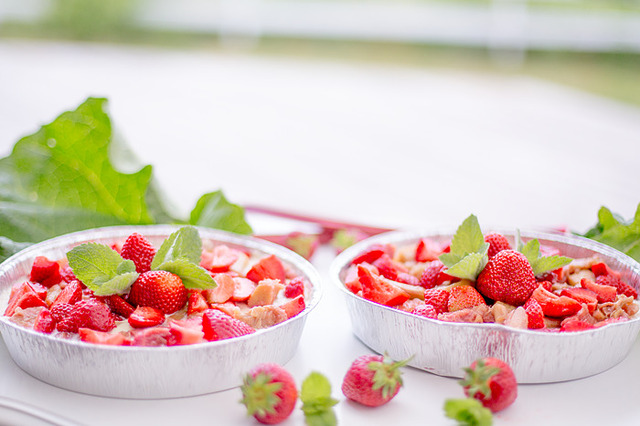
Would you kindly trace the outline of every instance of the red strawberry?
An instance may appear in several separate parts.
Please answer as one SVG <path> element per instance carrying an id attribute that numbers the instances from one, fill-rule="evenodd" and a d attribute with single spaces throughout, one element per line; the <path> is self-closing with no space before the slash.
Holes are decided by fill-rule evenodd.
<path id="1" fill-rule="evenodd" d="M 589 313 L 593 313 L 597 307 L 598 301 L 596 293 L 592 291 L 585 288 L 575 287 L 569 287 L 561 290 L 560 295 L 569 297 L 573 299 L 582 304 L 586 304 Z"/>
<path id="2" fill-rule="evenodd" d="M 617 290 L 615 287 L 608 285 L 604 285 L 598 284 L 587 278 L 583 278 L 580 283 L 582 288 L 585 288 L 594 292 L 595 293 L 599 303 L 603 303 L 612 302 L 616 300 L 617 296 Z"/>
<path id="3" fill-rule="evenodd" d="M 411 312 L 413 314 L 424 317 L 429 318 L 436 319 L 438 314 L 438 313 L 435 308 L 431 305 L 427 304 L 421 304 L 414 308 Z"/>
<path id="4" fill-rule="evenodd" d="M 56 327 L 58 331 L 77 332 L 79 328 L 88 328 L 99 331 L 109 331 L 115 327 L 114 319 L 108 306 L 94 299 L 95 300 L 85 300 L 78 302 L 72 306 L 71 312 L 61 321 L 57 323 Z"/>
<path id="5" fill-rule="evenodd" d="M 133 338 L 131 344 L 133 346 L 143 346 L 148 347 L 167 346 L 174 342 L 174 337 L 171 333 L 168 327 L 155 327 L 151 328 L 146 328 L 139 330 L 133 331 Z"/>
<path id="6" fill-rule="evenodd" d="M 439 276 L 445 268 L 444 264 L 440 260 L 435 260 L 428 265 L 424 270 L 419 281 L 419 285 L 427 289 L 432 288 L 440 284 L 438 278 Z"/>
<path id="7" fill-rule="evenodd" d="M 481 305 L 486 305 L 485 300 L 475 288 L 469 285 L 456 285 L 451 288 L 449 292 L 448 305 L 448 311 L 452 312 Z"/>
<path id="8" fill-rule="evenodd" d="M 243 396 L 241 401 L 247 408 L 247 413 L 263 424 L 278 424 L 288 418 L 295 407 L 299 395 L 293 377 L 283 368 L 276 364 L 260 364 L 253 368 L 244 378 L 241 388 Z"/>
<path id="9" fill-rule="evenodd" d="M 503 250 L 510 250 L 511 246 L 508 240 L 502 234 L 496 233 L 490 233 L 484 236 L 484 242 L 489 243 L 488 256 L 490 258 L 494 257 L 497 253 Z"/>
<path id="10" fill-rule="evenodd" d="M 499 359 L 487 357 L 473 362 L 469 368 L 465 368 L 466 375 L 460 383 L 463 387 L 465 394 L 468 396 L 476 399 L 493 412 L 501 411 L 511 405 L 515 400 L 517 396 L 517 382 L 514 374 L 509 365 Z"/>
<path id="11" fill-rule="evenodd" d="M 575 319 L 571 319 L 573 320 L 567 321 L 562 323 L 560 330 L 562 332 L 573 332 L 589 330 L 597 328 L 594 325 L 587 322 Z"/>
<path id="12" fill-rule="evenodd" d="M 378 269 L 380 275 L 392 280 L 396 280 L 399 273 L 407 273 L 408 271 L 405 267 L 398 264 L 393 261 L 387 254 L 384 254 L 371 264 Z"/>
<path id="13" fill-rule="evenodd" d="M 60 269 L 60 274 L 63 281 L 67 283 L 77 279 L 71 268 L 69 266 L 65 266 Z"/>
<path id="14" fill-rule="evenodd" d="M 100 299 L 110 308 L 112 312 L 124 318 L 128 318 L 134 311 L 134 307 L 126 301 L 120 296 L 115 294 L 113 295 L 107 296 Z"/>
<path id="15" fill-rule="evenodd" d="M 241 253 L 239 251 L 232 249 L 225 245 L 219 245 L 214 248 L 212 252 L 204 252 L 202 258 L 201 265 L 212 272 L 218 273 L 223 272 L 227 272 L 232 265 L 237 261 Z"/>
<path id="16" fill-rule="evenodd" d="M 558 318 L 573 315 L 577 313 L 581 309 L 582 305 L 572 298 L 565 296 L 559 296 L 546 290 L 540 285 L 533 293 L 531 297 L 537 301 L 545 315 Z"/>
<path id="17" fill-rule="evenodd" d="M 153 327 L 162 324 L 165 320 L 165 316 L 162 310 L 147 306 L 139 306 L 129 315 L 128 320 L 129 324 L 134 328 L 142 328 Z"/>
<path id="18" fill-rule="evenodd" d="M 68 304 L 74 304 L 78 302 L 82 299 L 82 290 L 80 282 L 75 280 L 68 283 L 57 296 L 52 304 L 52 307 L 56 305 L 61 303 Z"/>
<path id="19" fill-rule="evenodd" d="M 426 239 L 421 239 L 416 248 L 415 260 L 418 262 L 425 262 L 437 260 L 439 255 L 443 253 L 443 245 L 430 239 Z"/>
<path id="20" fill-rule="evenodd" d="M 190 315 L 198 312 L 202 312 L 208 308 L 207 301 L 203 295 L 200 291 L 190 291 L 188 298 L 188 307 L 187 314 Z"/>
<path id="21" fill-rule="evenodd" d="M 121 254 L 122 258 L 132 260 L 136 267 L 136 272 L 141 273 L 148 272 L 153 259 L 156 254 L 156 250 L 145 237 L 137 233 L 132 233 L 123 244 Z"/>
<path id="22" fill-rule="evenodd" d="M 31 307 L 44 306 L 46 307 L 46 304 L 33 289 L 28 282 L 26 282 L 14 286 L 11 290 L 7 307 L 4 314 L 6 316 L 12 316 L 18 307 L 24 309 Z"/>
<path id="23" fill-rule="evenodd" d="M 620 273 L 617 271 L 612 270 L 607 264 L 600 262 L 592 265 L 591 268 L 592 271 L 596 276 L 597 277 L 601 275 L 611 275 L 617 278 L 621 277 Z"/>
<path id="24" fill-rule="evenodd" d="M 204 337 L 204 333 L 202 329 L 202 325 L 201 318 L 198 319 L 201 321 L 186 320 L 182 321 L 176 320 L 169 320 L 169 326 L 170 332 L 174 339 L 168 345 L 187 345 L 205 342 Z"/>
<path id="25" fill-rule="evenodd" d="M 384 254 L 391 256 L 393 255 L 394 249 L 391 245 L 373 244 L 362 253 L 356 257 L 352 260 L 352 264 L 359 264 L 365 262 L 370 264 L 372 263 Z"/>
<path id="26" fill-rule="evenodd" d="M 513 250 L 502 250 L 489 260 L 487 264 L 478 277 L 476 287 L 481 294 L 496 301 L 501 301 L 516 306 L 524 304 L 529 298 L 538 285 L 531 266 L 527 259 L 523 254 Z"/>
<path id="27" fill-rule="evenodd" d="M 287 318 L 290 318 L 298 314 L 304 310 L 306 306 L 304 297 L 301 295 L 293 299 L 279 306 L 279 307 L 283 309 L 287 315 Z"/>
<path id="28" fill-rule="evenodd" d="M 56 262 L 50 260 L 46 257 L 42 256 L 38 256 L 34 261 L 30 274 L 30 280 L 41 284 L 47 288 L 59 283 L 62 279 L 60 273 L 60 265 Z"/>
<path id="29" fill-rule="evenodd" d="M 281 283 L 284 283 L 286 279 L 286 273 L 283 265 L 279 259 L 274 255 L 271 255 L 262 259 L 248 271 L 245 277 L 258 284 L 262 279 L 275 279 L 280 280 Z"/>
<path id="30" fill-rule="evenodd" d="M 289 282 L 286 286 L 284 290 L 284 296 L 288 298 L 294 298 L 304 294 L 304 279 L 300 277 L 296 277 Z"/>
<path id="31" fill-rule="evenodd" d="M 34 332 L 36 331 L 48 334 L 52 332 L 55 328 L 55 321 L 52 316 L 51 312 L 47 309 L 43 308 L 38 314 L 33 325 Z"/>
<path id="32" fill-rule="evenodd" d="M 611 286 L 617 288 L 617 293 L 622 294 L 626 296 L 637 298 L 638 294 L 636 290 L 628 284 L 620 279 L 612 275 L 601 275 L 596 277 L 596 283 L 600 285 Z"/>
<path id="33" fill-rule="evenodd" d="M 541 329 L 545 327 L 544 314 L 540 305 L 535 299 L 531 298 L 525 303 L 524 307 L 528 318 L 528 329 Z"/>
<path id="34" fill-rule="evenodd" d="M 215 274 L 213 278 L 217 285 L 215 288 L 203 290 L 202 295 L 207 302 L 212 304 L 215 303 L 217 304 L 226 302 L 233 297 L 236 290 L 236 282 L 234 278 L 227 273 L 218 273 L 220 274 Z M 249 297 L 256 286 L 252 281 L 243 278 L 242 280 L 250 287 L 250 291 L 246 291 L 247 295 L 245 301 Z"/>
<path id="35" fill-rule="evenodd" d="M 73 305 L 65 303 L 61 303 L 52 306 L 51 309 L 52 318 L 53 318 L 55 322 L 60 322 L 68 317 L 73 309 Z"/>
<path id="36" fill-rule="evenodd" d="M 399 391 L 402 386 L 402 381 L 400 367 L 405 366 L 408 361 L 395 362 L 386 356 L 376 355 L 364 355 L 355 359 L 345 375 L 342 385 L 342 392 L 348 398 L 365 406 L 376 407 L 384 404 L 391 400 Z"/>
<path id="37" fill-rule="evenodd" d="M 161 310 L 166 314 L 171 314 L 184 307 L 187 301 L 187 291 L 179 277 L 169 272 L 160 270 L 161 271 L 151 271 L 142 273 L 131 287 L 129 295 L 129 301 L 136 305 L 153 307 Z"/>
<path id="38" fill-rule="evenodd" d="M 78 333 L 81 341 L 97 344 L 111 345 L 118 346 L 126 346 L 130 345 L 130 341 L 121 333 L 110 333 L 98 331 L 87 328 L 79 328 Z"/>
<path id="39" fill-rule="evenodd" d="M 362 288 L 362 296 L 366 299 L 381 304 L 389 306 L 393 306 L 402 304 L 411 297 L 403 290 L 389 283 L 382 278 L 373 274 L 370 270 L 358 264 L 358 275 Z"/>
<path id="40" fill-rule="evenodd" d="M 425 304 L 432 305 L 435 309 L 438 314 L 441 313 L 448 312 L 448 306 L 449 292 L 446 290 L 437 288 L 425 290 L 424 296 L 424 300 Z"/>
<path id="41" fill-rule="evenodd" d="M 358 278 L 357 265 L 350 265 L 346 272 L 344 277 L 344 281 L 345 287 L 353 293 L 356 294 L 362 290 L 362 287 Z"/>
<path id="42" fill-rule="evenodd" d="M 209 341 L 214 341 L 237 337 L 253 333 L 256 331 L 251 326 L 224 313 L 216 309 L 209 309 L 203 312 L 203 324 L 204 338 Z"/>

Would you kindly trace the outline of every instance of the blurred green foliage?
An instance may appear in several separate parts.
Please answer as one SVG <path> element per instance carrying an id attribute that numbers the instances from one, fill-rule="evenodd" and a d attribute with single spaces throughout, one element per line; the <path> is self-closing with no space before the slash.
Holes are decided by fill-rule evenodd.
<path id="1" fill-rule="evenodd" d="M 87 40 L 107 37 L 127 29 L 131 28 L 137 4 L 136 0 L 51 0 L 51 5 L 43 20 L 43 25 L 61 35 L 67 37 Z"/>

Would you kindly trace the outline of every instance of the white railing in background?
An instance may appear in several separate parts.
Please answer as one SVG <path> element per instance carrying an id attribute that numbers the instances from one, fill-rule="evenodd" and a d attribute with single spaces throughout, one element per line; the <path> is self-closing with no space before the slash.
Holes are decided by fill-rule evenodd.
<path id="1" fill-rule="evenodd" d="M 226 38 L 256 40 L 264 36 L 430 43 L 486 47 L 496 50 L 524 51 L 531 49 L 640 52 L 640 12 L 609 12 L 572 9 L 543 9 L 530 7 L 528 0 L 495 0 L 489 5 L 476 5 L 469 3 L 387 1 L 318 0 L 140 0 L 140 7 L 134 21 L 145 27 L 214 33 Z M 0 21 L 35 19 L 42 14 L 48 4 L 47 0 L 1 0 L 0 5 Z M 555 0 L 560 3 L 567 0 Z"/>

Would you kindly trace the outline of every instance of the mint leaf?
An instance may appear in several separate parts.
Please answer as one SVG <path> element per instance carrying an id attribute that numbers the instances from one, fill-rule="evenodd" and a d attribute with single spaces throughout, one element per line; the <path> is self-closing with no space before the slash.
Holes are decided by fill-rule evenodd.
<path id="1" fill-rule="evenodd" d="M 525 256 L 529 261 L 532 265 L 540 256 L 540 245 L 538 239 L 532 239 L 522 246 L 518 251 L 525 255 Z"/>
<path id="2" fill-rule="evenodd" d="M 607 207 L 601 207 L 598 213 L 598 222 L 595 227 L 588 231 L 584 236 L 610 246 L 630 256 L 640 263 L 640 203 L 637 208 L 633 219 L 628 222 L 618 215 L 614 214 Z"/>
<path id="3" fill-rule="evenodd" d="M 491 411 L 483 406 L 478 400 L 471 398 L 467 398 L 465 399 L 449 399 L 445 401 L 444 407 L 445 415 L 450 418 L 458 421 L 460 425 L 477 426 L 492 426 L 492 415 Z"/>
<path id="4" fill-rule="evenodd" d="M 214 228 L 242 234 L 251 234 L 252 230 L 248 223 L 245 221 L 243 208 L 228 201 L 220 190 L 203 195 L 198 201 L 190 216 L 189 224 L 199 226 Z"/>
<path id="5" fill-rule="evenodd" d="M 476 216 L 472 214 L 464 220 L 462 224 L 458 228 L 452 239 L 449 252 L 462 257 L 470 253 L 479 252 L 485 243 L 483 235 Z"/>
<path id="6" fill-rule="evenodd" d="M 339 402 L 331 397 L 331 385 L 327 378 L 320 373 L 316 372 L 312 372 L 303 382 L 301 387 L 300 398 L 303 403 L 302 410 L 305 415 L 305 423 L 309 426 L 332 426 L 337 425 L 337 420 L 332 407 Z"/>
<path id="7" fill-rule="evenodd" d="M 185 259 L 195 264 L 199 264 L 201 260 L 202 248 L 202 242 L 199 236 L 197 229 L 191 226 L 185 226 L 170 235 L 162 244 L 160 248 L 157 252 L 151 264 L 151 270 L 164 269 L 163 264 L 180 259 Z"/>
<path id="8" fill-rule="evenodd" d="M 464 279 L 475 280 L 486 265 L 488 258 L 487 254 L 488 248 L 488 244 L 483 253 L 473 253 L 469 254 L 451 267 L 447 269 L 446 273 L 453 276 Z"/>
<path id="9" fill-rule="evenodd" d="M 124 260 L 116 251 L 105 245 L 94 243 L 87 243 L 75 247 L 67 253 L 67 257 L 69 265 L 77 278 L 81 281 L 98 296 L 104 296 L 114 294 L 124 294 L 137 278 L 139 274 L 135 270 L 135 266 L 131 260 Z"/>
<path id="10" fill-rule="evenodd" d="M 200 266 L 195 264 L 184 258 L 180 258 L 175 260 L 165 262 L 158 268 L 160 269 L 174 274 L 180 277 L 185 287 L 189 289 L 206 289 L 215 288 L 217 285 L 209 272 Z"/>
<path id="11" fill-rule="evenodd" d="M 526 244 L 522 241 L 519 230 L 516 230 L 516 235 L 515 239 L 516 245 L 516 250 L 525 255 L 531 266 L 534 274 L 536 276 L 548 271 L 557 269 L 570 263 L 572 259 L 568 257 L 555 255 L 542 257 L 540 251 L 540 242 L 536 239 L 529 240 Z"/>

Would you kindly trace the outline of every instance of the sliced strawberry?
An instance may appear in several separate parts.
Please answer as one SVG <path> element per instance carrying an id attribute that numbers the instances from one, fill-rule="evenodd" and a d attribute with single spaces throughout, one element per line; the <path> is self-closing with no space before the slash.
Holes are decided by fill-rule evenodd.
<path id="1" fill-rule="evenodd" d="M 437 260 L 439 255 L 443 254 L 443 248 L 442 244 L 427 238 L 422 238 L 419 242 L 416 248 L 415 260 L 418 262 L 425 262 Z"/>
<path id="2" fill-rule="evenodd" d="M 593 291 L 596 295 L 599 303 L 603 303 L 612 302 L 616 300 L 617 296 L 617 290 L 614 286 L 604 285 L 598 284 L 589 279 L 583 278 L 580 283 L 582 288 L 584 288 Z"/>
<path id="3" fill-rule="evenodd" d="M 56 305 L 61 303 L 72 304 L 79 302 L 82 298 L 83 291 L 79 281 L 75 280 L 67 284 L 62 290 L 53 302 L 52 307 Z"/>
<path id="4" fill-rule="evenodd" d="M 58 331 L 77 332 L 79 328 L 90 328 L 99 331 L 109 331 L 115 327 L 115 322 L 112 313 L 107 305 L 95 299 L 79 301 L 72 306 L 71 312 L 64 319 L 57 323 L 56 327 Z"/>
<path id="5" fill-rule="evenodd" d="M 68 283 L 72 281 L 77 279 L 71 268 L 68 266 L 64 266 L 66 267 L 61 267 L 60 272 L 61 277 L 64 282 Z"/>
<path id="6" fill-rule="evenodd" d="M 189 293 L 187 305 L 188 304 L 187 314 L 190 315 L 195 313 L 202 312 L 208 308 L 207 301 L 203 295 L 202 292 L 193 290 Z"/>
<path id="7" fill-rule="evenodd" d="M 425 304 L 432 305 L 436 310 L 437 314 L 448 312 L 448 305 L 449 293 L 446 289 L 434 288 L 432 289 L 426 289 L 424 293 L 424 300 Z"/>
<path id="8" fill-rule="evenodd" d="M 567 321 L 562 323 L 560 330 L 562 332 L 573 332 L 589 330 L 596 328 L 595 326 L 587 322 L 579 320 L 573 320 Z"/>
<path id="9" fill-rule="evenodd" d="M 240 302 L 247 301 L 255 289 L 256 285 L 253 281 L 245 278 L 237 277 L 233 278 L 234 284 L 234 291 L 231 300 L 235 302 Z"/>
<path id="10" fill-rule="evenodd" d="M 454 312 L 466 308 L 470 308 L 481 305 L 486 305 L 485 300 L 475 288 L 469 285 L 459 285 L 451 288 L 449 292 L 448 305 L 448 312 Z"/>
<path id="11" fill-rule="evenodd" d="M 98 331 L 87 328 L 79 328 L 78 331 L 79 336 L 82 341 L 97 344 L 109 345 L 118 346 L 128 346 L 131 342 L 121 333 L 111 333 Z"/>
<path id="12" fill-rule="evenodd" d="M 129 325 L 134 328 L 142 328 L 153 327 L 162 324 L 165 320 L 165 315 L 162 310 L 156 308 L 145 306 L 138 306 L 131 314 L 128 318 Z"/>
<path id="13" fill-rule="evenodd" d="M 286 281 L 286 273 L 283 265 L 279 259 L 274 255 L 271 255 L 262 259 L 257 263 L 246 273 L 246 278 L 258 284 L 262 279 L 276 279 L 283 283 Z"/>
<path id="14" fill-rule="evenodd" d="M 42 256 L 38 256 L 34 261 L 30 274 L 30 280 L 41 284 L 47 288 L 59 283 L 62 279 L 60 273 L 60 265 L 56 262 L 50 260 L 46 257 Z"/>
<path id="15" fill-rule="evenodd" d="M 440 273 L 445 269 L 445 265 L 439 260 L 435 260 L 428 265 L 424 270 L 419 281 L 419 285 L 427 289 L 435 287 L 438 285 L 439 277 Z"/>
<path id="16" fill-rule="evenodd" d="M 233 298 L 236 287 L 236 282 L 232 276 L 226 273 L 220 273 L 213 276 L 217 285 L 216 288 L 204 290 L 202 294 L 206 301 L 211 304 L 216 303 L 224 303 Z M 255 284 L 249 280 L 245 280 L 251 285 L 251 293 L 255 287 Z M 250 292 L 247 297 L 247 299 L 250 295 Z"/>
<path id="17" fill-rule="evenodd" d="M 155 249 L 145 237 L 137 233 L 132 233 L 123 244 L 121 254 L 122 258 L 132 260 L 136 267 L 137 273 L 142 273 L 150 271 L 152 261 L 156 253 Z"/>
<path id="18" fill-rule="evenodd" d="M 207 252 L 203 253 L 201 265 L 212 272 L 216 273 L 227 272 L 233 264 L 237 261 L 240 256 L 241 252 L 233 249 L 225 245 L 219 245 L 214 248 L 212 252 Z"/>
<path id="19" fill-rule="evenodd" d="M 205 342 L 202 326 L 196 323 L 187 321 L 169 320 L 169 329 L 175 340 L 170 342 L 171 345 L 184 345 L 195 344 Z"/>
<path id="20" fill-rule="evenodd" d="M 119 315 L 124 318 L 128 318 L 134 311 L 134 307 L 122 298 L 122 296 L 116 295 L 110 295 L 101 299 L 111 310 L 115 314 Z"/>
<path id="21" fill-rule="evenodd" d="M 582 306 L 578 301 L 566 296 L 559 296 L 546 290 L 541 285 L 532 293 L 531 297 L 539 303 L 542 310 L 546 316 L 555 317 L 564 317 L 572 315 L 578 312 Z"/>
<path id="22" fill-rule="evenodd" d="M 284 290 L 284 296 L 292 299 L 304 294 L 305 285 L 304 284 L 304 279 L 301 277 L 295 277 L 287 284 Z"/>
<path id="23" fill-rule="evenodd" d="M 279 306 L 285 311 L 286 315 L 287 313 L 287 318 L 291 318 L 295 316 L 304 310 L 306 306 L 304 298 L 301 294 L 291 300 Z"/>
<path id="24" fill-rule="evenodd" d="M 362 294 L 365 299 L 388 306 L 393 306 L 402 304 L 411 297 L 404 291 L 390 284 L 379 277 L 372 274 L 370 270 L 362 266 L 358 266 L 358 275 L 362 288 Z"/>
<path id="25" fill-rule="evenodd" d="M 433 305 L 427 304 L 421 304 L 413 309 L 411 312 L 413 314 L 427 318 L 436 319 L 437 319 L 437 317 L 438 313 Z"/>
<path id="26" fill-rule="evenodd" d="M 594 292 L 585 288 L 574 287 L 563 288 L 560 294 L 562 296 L 566 296 L 571 298 L 577 301 L 582 304 L 586 305 L 589 313 L 593 313 L 596 308 L 598 303 L 597 294 Z"/>
<path id="27" fill-rule="evenodd" d="M 369 247 L 363 252 L 354 258 L 351 263 L 355 265 L 365 262 L 371 264 L 381 256 L 384 254 L 386 254 L 392 257 L 395 251 L 394 247 L 388 244 L 374 244 Z"/>
<path id="28" fill-rule="evenodd" d="M 601 275 L 596 277 L 596 283 L 600 285 L 611 286 L 616 288 L 618 294 L 622 294 L 629 297 L 637 298 L 638 294 L 636 290 L 628 284 L 620 279 L 612 275 Z"/>
<path id="29" fill-rule="evenodd" d="M 387 254 L 384 254 L 371 264 L 378 269 L 380 275 L 391 280 L 396 280 L 399 273 L 407 273 L 408 271 L 405 267 L 393 261 Z"/>
<path id="30" fill-rule="evenodd" d="M 30 282 L 29 285 L 38 296 L 40 299 L 45 300 L 46 298 L 48 293 L 48 289 L 39 283 L 35 282 Z"/>
<path id="31" fill-rule="evenodd" d="M 538 302 L 535 299 L 531 298 L 525 303 L 524 307 L 528 320 L 528 329 L 541 329 L 545 327 L 544 316 L 543 310 Z"/>
<path id="32" fill-rule="evenodd" d="M 43 308 L 39 313 L 35 320 L 33 327 L 34 331 L 36 331 L 48 334 L 52 332 L 55 328 L 55 321 L 52 316 L 51 312 L 47 309 Z"/>
<path id="33" fill-rule="evenodd" d="M 237 337 L 253 333 L 256 331 L 251 326 L 224 313 L 216 309 L 208 309 L 203 314 L 203 324 L 204 338 L 209 341 L 214 341 Z"/>
<path id="34" fill-rule="evenodd" d="M 166 346 L 174 342 L 174 337 L 171 333 L 168 327 L 156 327 L 152 328 L 148 328 L 137 330 L 133 333 L 133 338 L 131 344 L 133 346 L 142 346 L 149 347 Z"/>
<path id="35" fill-rule="evenodd" d="M 31 307 L 43 306 L 46 307 L 45 303 L 32 288 L 28 282 L 24 282 L 24 283 L 17 285 L 12 288 L 7 308 L 6 309 L 4 315 L 9 317 L 13 315 L 18 307 L 24 309 Z"/>
<path id="36" fill-rule="evenodd" d="M 593 272 L 596 277 L 603 275 L 609 275 L 613 276 L 617 278 L 621 278 L 620 272 L 612 270 L 608 265 L 602 262 L 598 262 L 600 263 L 596 263 L 591 266 L 591 271 Z"/>

